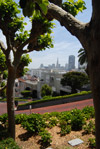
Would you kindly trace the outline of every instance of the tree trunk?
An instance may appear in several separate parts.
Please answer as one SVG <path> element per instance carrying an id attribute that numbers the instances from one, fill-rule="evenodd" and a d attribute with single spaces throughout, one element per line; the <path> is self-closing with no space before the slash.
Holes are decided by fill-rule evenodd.
<path id="1" fill-rule="evenodd" d="M 100 49 L 98 44 L 100 43 L 97 44 L 98 46 L 95 45 L 95 42 L 93 42 L 91 49 L 91 50 L 93 49 L 92 53 L 90 53 L 89 60 L 89 72 L 91 83 L 92 90 L 93 96 L 94 105 L 95 111 L 95 119 L 96 135 L 96 148 L 99 149 L 100 149 L 100 55 L 99 53 Z"/>
<path id="2" fill-rule="evenodd" d="M 14 109 L 14 86 L 16 73 L 15 69 L 13 67 L 8 69 L 8 73 L 7 88 L 7 105 L 8 119 L 8 130 L 10 134 L 10 135 L 15 141 L 15 121 L 14 112 L 15 114 Z"/>

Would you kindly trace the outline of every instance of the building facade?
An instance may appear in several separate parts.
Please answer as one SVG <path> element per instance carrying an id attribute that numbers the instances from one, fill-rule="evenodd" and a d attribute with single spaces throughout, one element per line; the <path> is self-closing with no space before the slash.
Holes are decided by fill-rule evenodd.
<path id="1" fill-rule="evenodd" d="M 69 71 L 73 69 L 75 69 L 75 56 L 74 55 L 70 55 L 69 57 L 68 64 L 68 69 Z"/>

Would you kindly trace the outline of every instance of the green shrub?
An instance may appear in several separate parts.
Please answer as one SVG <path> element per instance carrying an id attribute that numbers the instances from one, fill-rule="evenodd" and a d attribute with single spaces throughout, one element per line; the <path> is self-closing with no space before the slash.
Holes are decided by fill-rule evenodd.
<path id="1" fill-rule="evenodd" d="M 61 129 L 60 134 L 61 132 L 61 136 L 68 134 L 71 132 L 71 125 L 67 124 L 67 122 L 63 120 L 61 122 L 60 120 L 60 125 L 59 125 Z"/>
<path id="2" fill-rule="evenodd" d="M 27 120 L 28 115 L 24 114 L 19 114 L 15 116 L 15 122 L 16 124 L 20 124 L 24 121 L 28 121 Z"/>
<path id="3" fill-rule="evenodd" d="M 95 138 L 89 138 L 89 146 L 91 149 L 95 149 L 96 147 L 96 143 Z"/>
<path id="4" fill-rule="evenodd" d="M 44 113 L 43 116 L 44 119 L 47 120 L 51 117 L 50 113 Z"/>
<path id="5" fill-rule="evenodd" d="M 7 139 L 0 141 L 0 149 L 21 149 L 19 147 L 12 138 L 7 138 Z"/>
<path id="6" fill-rule="evenodd" d="M 52 141 L 51 137 L 52 139 L 52 137 L 50 133 L 46 130 L 42 130 L 39 134 L 41 137 L 42 144 L 43 143 L 50 144 Z"/>
<path id="7" fill-rule="evenodd" d="M 27 98 L 31 96 L 31 91 L 29 90 L 25 90 L 21 92 L 22 96 L 25 98 Z"/>
<path id="8" fill-rule="evenodd" d="M 60 114 L 60 112 L 52 112 L 48 115 L 50 115 L 50 117 L 55 117 L 59 118 Z"/>
<path id="9" fill-rule="evenodd" d="M 84 131 L 86 134 L 95 133 L 95 126 L 93 121 L 91 119 L 88 124 L 87 124 L 83 127 Z"/>
<path id="10" fill-rule="evenodd" d="M 47 96 L 51 96 L 52 94 L 52 88 L 46 84 L 44 84 L 41 89 L 41 95 L 42 97 Z"/>
<path id="11" fill-rule="evenodd" d="M 32 133 L 36 133 L 40 132 L 41 129 L 46 127 L 46 125 L 45 120 L 44 120 L 42 115 L 38 114 L 30 114 L 27 118 L 27 122 L 26 120 L 21 123 L 22 127 L 26 129 L 27 131 Z"/>
<path id="12" fill-rule="evenodd" d="M 8 122 L 8 114 L 4 113 L 6 114 L 2 114 L 0 117 L 0 119 L 1 123 L 5 125 L 5 128 Z"/>
<path id="13" fill-rule="evenodd" d="M 78 131 L 76 130 L 82 130 L 82 128 L 85 123 L 85 118 L 81 111 L 82 110 L 76 109 L 75 109 L 71 111 L 72 116 L 71 120 L 71 124 L 72 130 Z"/>
<path id="14" fill-rule="evenodd" d="M 57 125 L 58 123 L 58 119 L 56 117 L 53 117 L 49 118 L 48 128 L 49 127 L 51 128 Z"/>
<path id="15" fill-rule="evenodd" d="M 86 95 L 91 93 L 91 91 L 82 91 L 82 92 L 74 94 L 67 95 L 61 96 L 52 97 L 50 96 L 46 96 L 45 98 L 38 100 L 27 103 L 19 105 L 19 106 L 23 106 L 37 103 L 41 103 L 41 102 L 55 100 L 60 99 L 64 99 L 77 96 Z"/>
<path id="16" fill-rule="evenodd" d="M 95 112 L 94 107 L 90 106 L 91 107 L 87 106 L 82 109 L 82 113 L 84 113 L 87 120 L 88 119 L 96 117 L 95 116 Z"/>
<path id="17" fill-rule="evenodd" d="M 59 117 L 60 120 L 63 120 L 67 122 L 70 120 L 71 120 L 72 116 L 71 112 L 69 111 L 64 111 L 66 112 L 61 112 L 60 116 Z"/>

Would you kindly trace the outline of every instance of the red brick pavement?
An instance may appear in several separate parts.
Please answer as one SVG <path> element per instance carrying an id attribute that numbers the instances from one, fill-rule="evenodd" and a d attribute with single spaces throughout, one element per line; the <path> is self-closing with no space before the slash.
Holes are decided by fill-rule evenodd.
<path id="1" fill-rule="evenodd" d="M 15 114 L 24 113 L 28 114 L 33 113 L 41 113 L 42 114 L 48 112 L 52 112 L 56 111 L 59 112 L 63 111 L 67 111 L 71 110 L 75 108 L 80 109 L 84 108 L 86 106 L 93 106 L 93 99 L 86 99 L 88 100 L 84 100 L 75 102 L 69 103 L 58 105 L 51 106 L 38 108 L 29 110 L 15 111 Z M 7 112 L 6 108 L 7 110 L 7 104 L 5 103 L 0 103 L 0 115 Z"/>

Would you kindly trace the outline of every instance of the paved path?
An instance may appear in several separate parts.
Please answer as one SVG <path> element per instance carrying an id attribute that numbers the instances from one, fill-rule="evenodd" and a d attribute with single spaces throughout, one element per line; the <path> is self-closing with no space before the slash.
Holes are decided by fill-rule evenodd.
<path id="1" fill-rule="evenodd" d="M 84 100 L 75 102 L 69 103 L 58 105 L 51 106 L 39 108 L 28 110 L 15 111 L 15 114 L 26 113 L 26 114 L 35 113 L 41 113 L 42 114 L 48 112 L 52 112 L 56 111 L 59 112 L 63 111 L 67 111 L 71 110 L 75 108 L 80 109 L 84 108 L 86 106 L 93 106 L 93 99 L 86 99 L 88 100 Z M 6 108 L 7 110 L 7 104 L 5 103 L 0 103 L 0 115 L 7 112 Z"/>

